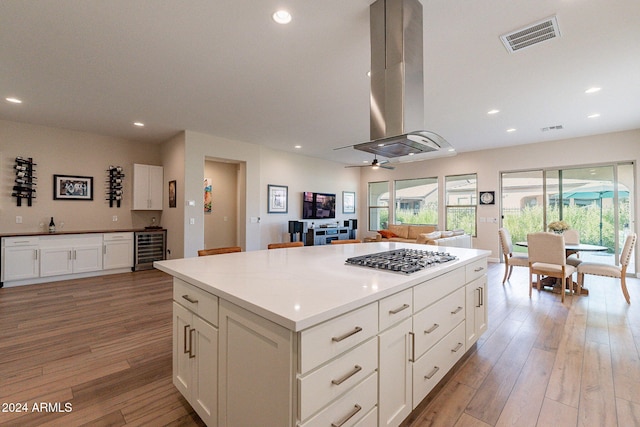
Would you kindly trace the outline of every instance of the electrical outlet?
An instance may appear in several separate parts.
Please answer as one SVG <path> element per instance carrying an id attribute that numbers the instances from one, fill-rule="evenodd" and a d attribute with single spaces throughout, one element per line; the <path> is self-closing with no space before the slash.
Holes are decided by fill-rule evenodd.
<path id="1" fill-rule="evenodd" d="M 112 220 L 113 222 L 117 222 L 118 221 L 118 217 L 119 216 L 116 215 L 112 216 Z"/>
<path id="2" fill-rule="evenodd" d="M 16 223 L 18 224 L 22 224 L 23 220 L 22 216 L 16 216 Z"/>

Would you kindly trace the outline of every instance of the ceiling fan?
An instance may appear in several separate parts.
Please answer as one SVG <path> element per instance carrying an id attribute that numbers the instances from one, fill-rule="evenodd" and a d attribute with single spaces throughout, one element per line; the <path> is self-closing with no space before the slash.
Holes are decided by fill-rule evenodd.
<path id="1" fill-rule="evenodd" d="M 386 164 L 390 162 L 388 160 L 378 161 L 377 156 L 374 156 L 374 158 L 370 165 L 353 165 L 345 166 L 346 168 L 357 167 L 370 167 L 375 170 L 379 168 L 387 169 L 391 170 L 396 169 L 392 166 L 387 166 Z"/>

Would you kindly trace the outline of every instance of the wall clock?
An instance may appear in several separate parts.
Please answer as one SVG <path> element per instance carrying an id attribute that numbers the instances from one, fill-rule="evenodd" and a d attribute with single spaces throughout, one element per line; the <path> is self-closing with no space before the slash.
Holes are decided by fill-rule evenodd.
<path id="1" fill-rule="evenodd" d="M 480 200 L 480 204 L 483 205 L 491 205 L 495 204 L 495 192 L 493 191 L 487 191 L 483 192 L 480 192 L 479 198 Z"/>

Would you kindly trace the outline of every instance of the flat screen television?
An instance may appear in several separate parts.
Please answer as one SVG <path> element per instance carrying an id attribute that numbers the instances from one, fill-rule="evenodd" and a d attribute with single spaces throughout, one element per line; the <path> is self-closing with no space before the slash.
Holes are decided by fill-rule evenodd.
<path id="1" fill-rule="evenodd" d="M 309 192 L 303 192 L 303 213 L 302 215 L 303 219 L 328 219 L 335 218 L 336 194 Z"/>

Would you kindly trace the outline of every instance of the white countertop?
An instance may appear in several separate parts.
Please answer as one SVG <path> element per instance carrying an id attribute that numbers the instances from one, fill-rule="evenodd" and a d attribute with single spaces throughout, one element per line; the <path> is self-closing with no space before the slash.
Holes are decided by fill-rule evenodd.
<path id="1" fill-rule="evenodd" d="M 466 264 L 488 256 L 491 251 L 386 242 L 355 244 L 314 246 L 295 248 L 254 251 L 154 262 L 156 268 L 294 331 L 299 331 L 405 289 Z M 459 259 L 408 275 L 345 264 L 346 258 L 390 250 L 400 248 L 412 248 L 426 250 L 447 251 Z"/>

